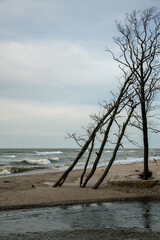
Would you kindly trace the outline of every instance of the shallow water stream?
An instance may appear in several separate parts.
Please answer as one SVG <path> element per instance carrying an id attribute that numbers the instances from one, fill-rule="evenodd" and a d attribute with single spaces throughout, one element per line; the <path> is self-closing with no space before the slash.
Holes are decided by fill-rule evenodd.
<path id="1" fill-rule="evenodd" d="M 55 207 L 24 210 L 20 210 L 4 211 L 0 212 L 0 239 L 77 239 L 116 239 L 116 235 L 120 239 L 160 239 L 160 202 L 127 202 L 123 203 L 111 202 L 113 203 L 90 204 L 67 206 L 69 207 Z"/>

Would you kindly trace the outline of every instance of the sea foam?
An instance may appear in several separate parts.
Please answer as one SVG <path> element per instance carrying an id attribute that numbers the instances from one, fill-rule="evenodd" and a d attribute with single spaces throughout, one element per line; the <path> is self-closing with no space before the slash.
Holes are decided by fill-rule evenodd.
<path id="1" fill-rule="evenodd" d="M 136 162 L 140 162 L 144 161 L 144 158 L 126 158 L 128 159 L 117 160 L 116 159 L 115 164 L 127 164 Z M 154 160 L 160 160 L 160 156 L 151 156 L 150 158 L 149 156 L 149 160 L 153 161 Z"/>
<path id="2" fill-rule="evenodd" d="M 2 157 L 7 158 L 15 158 L 17 156 L 13 155 L 5 155 Z"/>
<path id="3" fill-rule="evenodd" d="M 43 158 L 45 159 L 33 160 L 26 160 L 22 161 L 33 165 L 50 165 L 51 163 L 51 161 L 50 160 Z"/>
<path id="4" fill-rule="evenodd" d="M 0 175 L 7 175 L 11 174 L 11 171 L 7 170 L 9 169 L 5 169 L 1 171 L 0 170 Z"/>
<path id="5" fill-rule="evenodd" d="M 62 154 L 64 152 L 58 151 L 53 151 L 51 152 L 35 152 L 35 155 L 39 155 L 43 156 L 57 154 Z"/>

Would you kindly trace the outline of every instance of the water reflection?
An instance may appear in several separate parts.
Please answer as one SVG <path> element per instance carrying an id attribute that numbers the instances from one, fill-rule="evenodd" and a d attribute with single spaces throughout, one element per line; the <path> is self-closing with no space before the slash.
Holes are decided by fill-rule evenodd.
<path id="1" fill-rule="evenodd" d="M 0 215 L 0 235 L 4 234 L 19 233 L 37 232 L 58 231 L 71 231 L 95 229 L 133 229 L 137 231 L 145 231 L 160 232 L 160 202 L 132 202 L 118 203 L 116 202 L 114 203 L 91 204 L 85 205 L 77 205 L 65 207 L 58 207 L 38 209 L 22 210 L 6 211 L 2 211 Z"/>
<path id="2" fill-rule="evenodd" d="M 146 229 L 151 229 L 152 220 L 152 216 L 150 215 L 152 214 L 151 209 L 152 211 L 151 207 L 151 203 L 149 202 L 144 202 L 142 205 L 142 214 L 143 218 L 144 226 Z"/>

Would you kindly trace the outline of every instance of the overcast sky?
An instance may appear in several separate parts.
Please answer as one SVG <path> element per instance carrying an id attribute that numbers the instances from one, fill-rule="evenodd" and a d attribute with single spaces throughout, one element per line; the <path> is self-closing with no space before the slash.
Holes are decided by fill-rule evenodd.
<path id="1" fill-rule="evenodd" d="M 117 34 L 114 20 L 123 21 L 125 17 L 125 13 L 129 13 L 134 9 L 142 9 L 154 6 L 160 8 L 160 0 L 136 0 L 132 1 L 126 0 L 22 0 L 0 0 L 0 147 L 72 147 L 76 145 L 70 140 L 65 140 L 66 132 L 80 131 L 81 127 L 86 125 L 89 121 L 89 114 L 97 111 L 98 107 L 98 103 L 105 99 L 109 99 L 109 91 L 116 89 L 118 83 L 117 78 L 120 73 L 116 65 L 109 54 L 105 51 L 106 46 L 112 49 L 115 49 L 112 38 Z M 151 136 L 151 147 L 159 147 L 160 136 Z"/>

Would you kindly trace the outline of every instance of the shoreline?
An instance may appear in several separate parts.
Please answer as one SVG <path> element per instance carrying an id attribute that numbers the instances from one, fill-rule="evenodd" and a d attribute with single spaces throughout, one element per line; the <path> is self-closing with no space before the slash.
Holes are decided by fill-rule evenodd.
<path id="1" fill-rule="evenodd" d="M 61 176 L 62 172 L 55 172 L 40 174 L 0 177 L 0 211 L 18 209 L 38 208 L 42 207 L 65 206 L 78 204 L 97 203 L 119 201 L 160 201 L 160 160 L 149 162 L 149 168 L 153 175 L 150 180 L 142 180 L 138 179 L 139 174 L 143 171 L 143 163 L 134 163 L 119 165 L 113 165 L 108 175 L 99 188 L 95 190 L 91 188 L 101 175 L 105 167 L 98 168 L 86 187 L 87 188 L 79 188 L 79 180 L 83 170 L 73 170 L 68 176 L 65 183 L 60 187 L 52 187 L 56 180 Z M 88 168 L 87 173 L 90 172 Z"/>
<path id="2" fill-rule="evenodd" d="M 62 207 L 67 207 L 77 205 L 82 205 L 95 204 L 93 203 L 100 204 L 110 202 L 112 203 L 117 202 L 121 203 L 128 202 L 160 202 L 160 196 L 158 195 L 151 196 L 147 195 L 149 196 L 140 196 L 133 197 L 115 198 L 109 198 L 100 200 L 100 199 L 76 201 L 64 202 L 59 202 L 49 203 L 51 204 L 46 203 L 38 205 L 25 205 L 7 206 L 1 207 L 0 205 L 0 212 L 4 211 L 17 210 L 23 210 L 36 209 L 43 208 Z"/>

